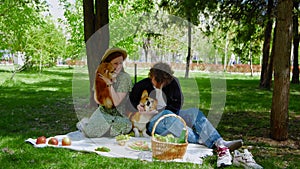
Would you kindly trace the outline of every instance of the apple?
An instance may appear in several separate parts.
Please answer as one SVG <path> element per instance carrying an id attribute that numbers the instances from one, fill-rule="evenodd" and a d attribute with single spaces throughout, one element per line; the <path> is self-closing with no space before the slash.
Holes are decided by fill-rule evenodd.
<path id="1" fill-rule="evenodd" d="M 70 146 L 71 144 L 71 139 L 68 137 L 64 137 L 62 140 L 62 146 Z"/>
<path id="2" fill-rule="evenodd" d="M 37 144 L 46 144 L 46 137 L 45 136 L 41 136 L 37 138 L 36 143 Z"/>
<path id="3" fill-rule="evenodd" d="M 57 138 L 53 137 L 49 139 L 48 144 L 53 145 L 58 145 L 58 143 L 59 143 Z"/>

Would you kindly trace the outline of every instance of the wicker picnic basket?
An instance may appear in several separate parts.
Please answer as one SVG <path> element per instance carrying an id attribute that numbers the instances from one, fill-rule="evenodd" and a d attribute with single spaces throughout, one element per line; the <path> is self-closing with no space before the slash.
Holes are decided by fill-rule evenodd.
<path id="1" fill-rule="evenodd" d="M 165 160 L 182 159 L 186 152 L 187 147 L 188 143 L 187 141 L 188 133 L 186 122 L 179 116 L 175 114 L 168 114 L 159 118 L 155 123 L 152 130 L 152 140 L 151 138 L 152 155 L 153 159 L 160 160 Z M 186 127 L 185 143 L 177 143 L 163 142 L 159 141 L 154 137 L 154 133 L 156 128 L 160 121 L 168 117 L 175 117 L 181 120 L 184 125 L 185 129 Z"/>

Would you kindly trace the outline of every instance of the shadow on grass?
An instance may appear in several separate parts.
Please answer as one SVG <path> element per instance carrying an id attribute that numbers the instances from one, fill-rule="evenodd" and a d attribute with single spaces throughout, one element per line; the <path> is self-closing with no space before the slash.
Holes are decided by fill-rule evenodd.
<path id="1" fill-rule="evenodd" d="M 59 133 L 63 134 L 72 130 L 75 130 L 75 124 L 77 120 L 72 101 L 72 78 L 73 74 L 69 72 L 64 73 L 60 72 L 51 72 L 51 76 L 47 75 L 47 73 L 40 75 L 40 79 L 31 79 L 36 82 L 30 83 L 30 76 L 27 84 L 17 77 L 13 80 L 7 80 L 0 87 L 1 92 L 0 111 L 0 117 L 2 122 L 0 124 L 0 134 L 3 135 L 25 134 L 26 136 L 47 135 L 55 135 Z M 55 77 L 60 76 L 64 77 L 63 80 L 58 80 L 50 77 Z M 30 72 L 31 76 L 36 76 L 37 73 Z"/>

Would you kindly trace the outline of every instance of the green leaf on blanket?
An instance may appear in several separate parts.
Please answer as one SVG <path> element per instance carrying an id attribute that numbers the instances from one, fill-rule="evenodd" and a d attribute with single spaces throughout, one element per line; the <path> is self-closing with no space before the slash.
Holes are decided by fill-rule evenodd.
<path id="1" fill-rule="evenodd" d="M 99 147 L 95 149 L 95 151 L 108 152 L 110 152 L 110 149 L 107 147 L 102 146 L 104 147 Z"/>

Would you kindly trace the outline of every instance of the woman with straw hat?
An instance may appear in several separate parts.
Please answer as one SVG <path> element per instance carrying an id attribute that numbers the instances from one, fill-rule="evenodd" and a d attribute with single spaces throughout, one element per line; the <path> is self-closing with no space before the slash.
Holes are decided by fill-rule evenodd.
<path id="1" fill-rule="evenodd" d="M 106 51 L 101 60 L 101 62 L 111 63 L 115 69 L 115 74 L 117 74 L 116 80 L 114 82 L 107 78 L 100 76 L 106 83 L 109 88 L 110 94 L 112 98 L 114 106 L 111 108 L 106 108 L 100 105 L 98 109 L 92 114 L 90 118 L 84 118 L 79 122 L 77 124 L 77 128 L 83 132 L 86 136 L 92 138 L 106 136 L 116 136 L 120 134 L 124 134 L 130 132 L 132 128 L 132 124 L 128 118 L 125 114 L 125 107 L 126 101 L 128 97 L 128 93 L 131 91 L 132 85 L 131 77 L 128 73 L 124 71 L 123 64 L 124 61 L 127 57 L 127 53 L 125 50 L 118 48 L 111 48 Z"/>

